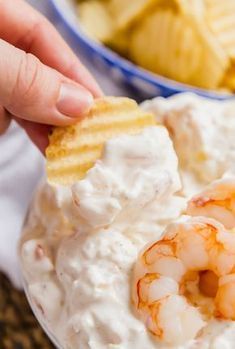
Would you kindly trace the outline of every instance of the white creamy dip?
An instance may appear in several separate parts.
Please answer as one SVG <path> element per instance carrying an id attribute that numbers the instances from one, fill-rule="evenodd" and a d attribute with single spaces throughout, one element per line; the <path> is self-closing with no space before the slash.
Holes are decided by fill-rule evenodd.
<path id="1" fill-rule="evenodd" d="M 85 179 L 78 182 L 72 186 L 73 199 L 77 210 L 77 214 L 85 220 L 89 226 L 89 231 L 92 229 L 98 229 L 111 226 L 121 231 L 137 230 L 137 226 L 144 224 L 142 222 L 152 223 L 152 228 L 156 229 L 156 223 L 160 218 L 160 213 L 156 217 L 155 208 L 170 198 L 177 202 L 178 206 L 174 205 L 175 209 L 171 206 L 168 210 L 161 213 L 167 216 L 169 211 L 176 211 L 170 213 L 170 216 L 177 216 L 183 206 L 184 199 L 180 197 L 176 197 L 172 198 L 172 194 L 178 191 L 181 187 L 180 180 L 178 174 L 178 162 L 176 157 L 166 129 L 161 126 L 148 128 L 140 134 L 133 136 L 123 135 L 109 141 L 106 146 L 102 157 L 88 173 Z M 143 218 L 151 212 L 148 219 Z M 143 234 L 143 240 L 147 237 Z M 168 202 L 165 207 L 169 206 Z"/>
<path id="2" fill-rule="evenodd" d="M 125 135 L 113 139 L 107 142 L 102 157 L 88 173 L 84 179 L 70 187 L 54 186 L 43 184 L 36 195 L 26 222 L 21 243 L 21 261 L 29 295 L 38 316 L 55 336 L 64 349 L 235 349 L 235 322 L 213 320 L 204 328 L 199 338 L 182 346 L 169 347 L 155 340 L 135 313 L 131 298 L 132 270 L 138 254 L 147 242 L 158 239 L 166 225 L 177 217 L 185 210 L 187 198 L 178 194 L 181 189 L 177 158 L 167 131 L 163 126 L 146 128 L 142 133 L 133 136 Z M 232 168 L 235 157 L 235 147 L 232 141 L 232 134 L 235 130 L 235 104 L 231 102 L 213 102 L 188 94 L 184 94 L 167 99 L 158 98 L 144 104 L 143 107 L 154 112 L 158 120 L 168 127 L 180 162 L 180 170 L 184 185 L 183 193 L 187 196 L 213 179 L 219 177 Z M 198 153 L 204 154 L 200 159 Z"/>
<path id="3" fill-rule="evenodd" d="M 164 226 L 173 219 L 179 216 L 185 207 L 185 199 L 175 194 L 181 187 L 178 171 L 178 161 L 167 131 L 163 126 L 146 128 L 142 133 L 133 136 L 125 135 L 113 139 L 107 142 L 102 157 L 87 174 L 84 180 L 79 181 L 71 187 L 54 187 L 47 184 L 43 185 L 36 196 L 28 217 L 21 244 L 21 259 L 29 294 L 39 315 L 65 348 L 101 348 L 155 348 L 155 344 L 144 325 L 133 312 L 130 296 L 132 268 L 139 251 L 148 241 L 159 237 Z"/>
<path id="4" fill-rule="evenodd" d="M 166 99 L 162 98 L 157 98 L 143 103 L 142 108 L 152 112 L 156 115 L 156 119 L 166 126 L 174 143 L 174 146 L 180 162 L 180 166 L 183 179 L 185 193 L 190 194 L 194 193 L 202 186 L 222 176 L 226 171 L 235 169 L 235 106 L 235 100 L 221 101 L 209 100 L 190 93 L 184 93 Z"/>

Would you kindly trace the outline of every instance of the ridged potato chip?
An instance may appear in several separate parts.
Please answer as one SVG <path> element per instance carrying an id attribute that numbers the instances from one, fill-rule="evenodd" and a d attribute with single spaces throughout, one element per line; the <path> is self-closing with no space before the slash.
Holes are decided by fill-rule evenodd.
<path id="1" fill-rule="evenodd" d="M 198 28 L 198 32 L 200 35 L 203 55 L 200 64 L 200 68 L 197 73 L 192 80 L 191 83 L 197 86 L 206 88 L 211 89 L 215 89 L 219 87 L 223 79 L 225 71 L 229 68 L 230 62 L 228 56 L 223 48 L 216 39 L 216 36 L 211 33 L 207 27 L 201 24 Z"/>
<path id="2" fill-rule="evenodd" d="M 153 5 L 164 2 L 164 0 L 136 0 L 129 2 L 122 0 L 109 0 L 107 7 L 113 22 L 115 29 L 109 37 L 108 40 L 103 41 L 110 47 L 115 50 L 121 54 L 127 57 L 129 50 L 129 39 L 132 28 L 138 20 L 142 18 L 148 14 L 147 10 L 150 10 Z"/>
<path id="3" fill-rule="evenodd" d="M 235 91 L 235 64 L 225 73 L 224 80 L 222 82 L 221 86 L 223 89 L 227 89 L 231 91 Z"/>
<path id="4" fill-rule="evenodd" d="M 181 13 L 188 16 L 193 16 L 197 18 L 202 18 L 205 14 L 205 1 L 203 0 L 175 0 Z"/>
<path id="5" fill-rule="evenodd" d="M 130 49 L 131 58 L 138 64 L 156 73 L 162 74 L 167 77 L 172 77 L 183 82 L 189 82 L 191 78 L 199 68 L 202 55 L 202 51 L 198 37 L 191 25 L 182 17 L 170 10 L 165 11 L 157 11 L 146 18 L 139 27 L 133 34 L 131 38 Z"/>
<path id="6" fill-rule="evenodd" d="M 49 139 L 49 145 L 46 150 L 47 164 L 47 173 L 48 181 L 52 183 L 66 185 L 70 184 L 85 177 L 86 173 L 95 163 L 101 156 L 104 145 L 106 141 L 121 134 L 137 134 L 144 128 L 150 126 L 154 126 L 156 123 L 153 115 L 140 109 L 135 101 L 127 98 L 115 97 L 106 97 L 95 101 L 94 105 L 86 117 L 74 125 L 65 127 L 56 127 Z"/>
<path id="7" fill-rule="evenodd" d="M 126 29 L 126 28 L 139 18 L 144 16 L 146 10 L 153 5 L 157 4 L 163 0 L 134 0 L 127 2 L 129 1 L 123 0 L 110 0 L 109 4 L 109 8 L 112 15 L 115 20 L 117 29 L 120 30 Z"/>
<path id="8" fill-rule="evenodd" d="M 230 58 L 235 59 L 235 0 L 228 0 L 224 1 L 218 0 L 205 0 L 206 8 L 206 20 L 211 30 L 216 36 L 217 39 L 229 56 Z"/>
<path id="9" fill-rule="evenodd" d="M 128 54 L 129 50 L 129 40 L 128 29 L 124 30 L 126 31 L 119 31 L 113 32 L 112 36 L 109 37 L 104 43 L 112 49 L 125 56 Z"/>
<path id="10" fill-rule="evenodd" d="M 192 14 L 187 13 L 187 16 L 169 10 L 167 11 L 157 11 L 145 19 L 139 27 L 132 35 L 130 47 L 130 56 L 136 63 L 154 72 L 182 82 L 206 88 L 214 89 L 218 87 L 222 80 L 225 71 L 229 65 L 229 60 L 225 52 L 208 28 L 204 25 Z"/>
<path id="11" fill-rule="evenodd" d="M 81 3 L 78 8 L 78 12 L 80 20 L 84 29 L 85 29 L 87 33 L 95 39 L 105 42 L 111 37 L 115 29 L 114 26 L 113 21 L 109 13 L 107 8 L 106 3 L 98 0 L 92 0 L 86 1 Z"/>

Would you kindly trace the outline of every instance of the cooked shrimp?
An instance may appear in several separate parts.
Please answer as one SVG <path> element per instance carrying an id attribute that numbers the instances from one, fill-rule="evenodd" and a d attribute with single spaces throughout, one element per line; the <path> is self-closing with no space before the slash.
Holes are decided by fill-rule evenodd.
<path id="1" fill-rule="evenodd" d="M 218 317 L 228 319 L 235 319 L 235 302 L 234 298 L 235 284 L 235 234 L 225 230 L 222 224 L 210 218 L 198 217 L 185 217 L 167 228 L 161 240 L 150 244 L 140 255 L 136 263 L 134 274 L 133 298 L 137 312 L 142 318 L 150 332 L 159 340 L 172 344 L 180 344 L 196 337 L 201 329 L 206 325 L 206 321 L 213 317 Z"/>
<path id="2" fill-rule="evenodd" d="M 217 220 L 223 224 L 226 228 L 231 229 L 235 227 L 235 177 L 228 177 L 230 178 L 225 178 L 212 182 L 201 194 L 197 195 L 190 200 L 187 210 L 187 214 L 194 216 L 205 216 L 213 218 Z"/>
<path id="3" fill-rule="evenodd" d="M 219 281 L 219 286 L 217 294 L 215 300 L 216 305 L 217 317 L 226 318 L 230 319 L 235 320 L 235 296 L 234 298 L 235 292 L 235 274 L 231 274 L 221 277 Z"/>

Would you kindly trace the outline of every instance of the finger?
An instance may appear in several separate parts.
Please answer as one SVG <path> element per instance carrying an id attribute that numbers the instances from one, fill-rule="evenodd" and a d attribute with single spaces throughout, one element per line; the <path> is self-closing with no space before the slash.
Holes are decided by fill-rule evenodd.
<path id="1" fill-rule="evenodd" d="M 48 125 L 40 124 L 33 123 L 29 121 L 17 118 L 14 118 L 17 123 L 23 128 L 29 137 L 38 148 L 44 156 L 45 154 L 45 150 L 49 143 L 48 135 L 51 130 L 52 127 Z"/>
<path id="2" fill-rule="evenodd" d="M 1 106 L 0 107 L 0 135 L 2 135 L 8 128 L 10 124 L 11 120 L 11 118 L 5 109 Z"/>
<path id="3" fill-rule="evenodd" d="M 96 97 L 103 95 L 99 87 L 93 78 L 64 41 L 52 25 L 40 14 L 23 1 L 21 0 L 0 0 L 0 11 L 1 15 L 0 30 L 0 37 L 6 41 L 23 50 L 31 53 L 38 57 L 43 63 L 59 71 L 63 74 L 84 86 Z"/>
<path id="4" fill-rule="evenodd" d="M 13 115 L 19 117 L 23 116 L 24 119 L 40 123 L 56 125 L 65 125 L 74 123 L 76 118 L 80 117 L 88 111 L 93 102 L 93 98 L 90 92 L 80 85 L 65 77 L 53 69 L 46 66 L 39 61 L 35 56 L 28 54 L 1 40 L 0 41 L 0 104 L 9 112 Z"/>

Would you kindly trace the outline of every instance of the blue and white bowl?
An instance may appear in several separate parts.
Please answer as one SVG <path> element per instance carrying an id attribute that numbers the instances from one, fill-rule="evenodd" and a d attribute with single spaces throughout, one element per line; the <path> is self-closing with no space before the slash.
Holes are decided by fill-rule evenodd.
<path id="1" fill-rule="evenodd" d="M 49 0 L 50 8 L 50 16 L 62 32 L 69 43 L 74 47 L 79 47 L 80 52 L 97 68 L 102 71 L 113 80 L 119 83 L 121 82 L 133 87 L 143 95 L 146 99 L 147 97 L 160 96 L 167 97 L 173 94 L 188 91 L 194 92 L 202 96 L 217 99 L 224 99 L 233 97 L 234 95 L 228 93 L 211 91 L 204 89 L 198 88 L 175 81 L 152 73 L 146 70 L 141 68 L 127 60 L 103 45 L 93 40 L 83 31 L 80 25 L 75 6 L 72 0 Z"/>

